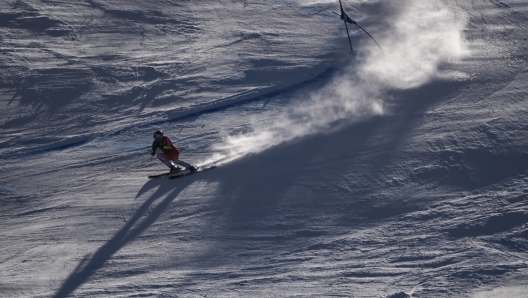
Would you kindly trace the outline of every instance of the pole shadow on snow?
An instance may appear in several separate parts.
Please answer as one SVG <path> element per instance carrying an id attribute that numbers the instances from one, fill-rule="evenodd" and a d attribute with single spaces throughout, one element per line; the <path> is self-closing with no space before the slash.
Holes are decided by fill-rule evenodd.
<path id="1" fill-rule="evenodd" d="M 192 180 L 183 181 L 175 187 L 173 183 L 163 183 L 163 181 L 152 180 L 145 184 L 139 193 L 143 193 L 149 189 L 159 187 L 137 210 L 135 214 L 128 221 L 118 232 L 92 255 L 86 255 L 75 269 L 64 282 L 60 288 L 53 297 L 56 298 L 67 297 L 91 278 L 97 271 L 105 266 L 106 262 L 110 260 L 114 254 L 126 245 L 133 241 L 142 233 L 150 227 L 163 213 L 179 194 L 191 184 Z M 163 200 L 154 206 L 156 202 L 165 195 L 167 194 Z"/>

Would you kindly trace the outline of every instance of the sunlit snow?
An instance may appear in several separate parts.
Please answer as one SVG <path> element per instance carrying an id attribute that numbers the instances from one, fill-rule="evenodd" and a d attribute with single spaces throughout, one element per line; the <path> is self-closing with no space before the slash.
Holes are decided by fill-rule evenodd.
<path id="1" fill-rule="evenodd" d="M 528 122 L 527 103 L 528 3 L 523 0 L 498 1 L 342 0 L 346 12 L 377 38 L 383 50 L 359 29 L 349 27 L 355 52 L 350 52 L 344 24 L 332 11 L 339 11 L 339 0 L 171 1 L 101 0 L 73 1 L 9 0 L 0 2 L 0 193 L 1 219 L 0 297 L 473 297 L 528 297 L 526 285 L 528 278 Z M 149 155 L 153 132 L 162 129 L 180 147 L 182 160 L 201 166 L 219 165 L 214 169 L 170 180 L 166 177 L 149 180 L 146 176 L 167 171 L 167 167 Z"/>

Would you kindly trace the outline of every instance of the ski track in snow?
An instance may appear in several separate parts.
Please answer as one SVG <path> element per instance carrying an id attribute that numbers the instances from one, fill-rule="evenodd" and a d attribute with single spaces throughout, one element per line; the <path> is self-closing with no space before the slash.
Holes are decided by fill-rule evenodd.
<path id="1" fill-rule="evenodd" d="M 361 53 L 350 56 L 343 24 L 330 13 L 337 8 L 335 1 L 167 1 L 148 3 L 137 1 L 7 1 L 0 4 L 0 69 L 1 139 L 0 192 L 1 220 L 0 297 L 290 297 L 526 297 L 528 258 L 527 127 L 526 100 L 528 83 L 527 42 L 528 5 L 526 1 L 440 1 L 434 2 L 344 1 L 345 10 L 392 52 L 381 55 L 359 31 L 351 34 Z M 171 181 L 165 178 L 147 181 L 148 174 L 164 171 L 164 166 L 148 155 L 152 131 L 162 127 L 182 148 L 182 159 L 195 163 L 225 162 L 217 169 Z M 448 20 L 443 28 L 434 28 L 431 20 Z"/>

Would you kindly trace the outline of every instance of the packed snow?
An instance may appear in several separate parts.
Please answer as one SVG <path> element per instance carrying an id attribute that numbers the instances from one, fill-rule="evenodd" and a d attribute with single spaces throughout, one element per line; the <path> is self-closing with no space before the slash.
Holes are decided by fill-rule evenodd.
<path id="1" fill-rule="evenodd" d="M 343 22 L 331 12 L 340 10 L 338 0 L 99 1 L 6 0 L 0 3 L 0 193 L 1 219 L 0 297 L 464 297 L 528 297 L 528 101 L 528 0 L 343 0 L 347 14 L 376 38 L 383 50 L 358 28 L 349 27 L 355 52 L 351 52 Z M 171 180 L 166 177 L 149 180 L 146 176 L 167 171 L 165 166 L 149 154 L 154 130 L 162 129 L 180 148 L 182 160 L 204 167 L 217 164 L 215 169 Z"/>

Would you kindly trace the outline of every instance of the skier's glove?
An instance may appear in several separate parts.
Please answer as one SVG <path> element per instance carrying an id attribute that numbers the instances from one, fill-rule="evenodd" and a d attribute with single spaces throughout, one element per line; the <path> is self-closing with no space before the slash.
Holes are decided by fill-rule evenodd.
<path id="1" fill-rule="evenodd" d="M 155 149 L 152 149 L 150 153 L 153 157 L 154 156 L 156 151 Z"/>

